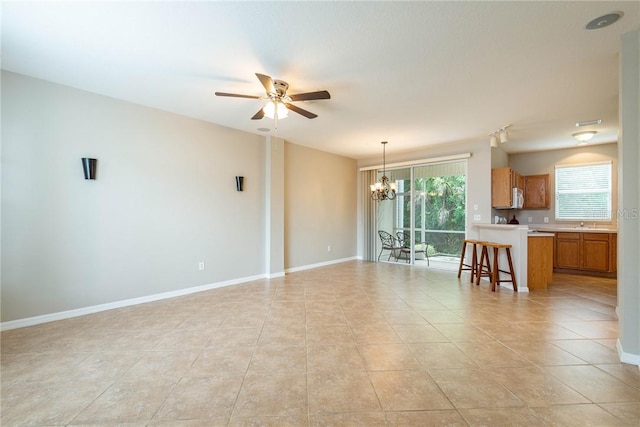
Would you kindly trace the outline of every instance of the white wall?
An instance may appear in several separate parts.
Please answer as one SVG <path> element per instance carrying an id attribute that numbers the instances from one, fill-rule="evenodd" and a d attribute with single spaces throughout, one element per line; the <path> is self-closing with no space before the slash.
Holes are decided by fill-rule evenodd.
<path id="1" fill-rule="evenodd" d="M 617 170 L 618 160 L 617 143 L 587 146 L 581 146 L 573 148 L 530 153 L 513 154 L 509 155 L 509 166 L 521 175 L 528 175 L 549 174 L 550 209 L 522 210 L 515 212 L 517 219 L 523 224 L 528 224 L 528 218 L 532 218 L 532 224 L 542 224 L 545 216 L 549 218 L 549 223 L 555 223 L 555 165 L 564 165 L 612 161 L 612 188 L 617 189 L 618 175 Z M 618 204 L 617 192 L 614 190 L 612 196 L 612 212 L 616 213 Z M 615 214 L 614 219 L 608 223 L 603 222 L 598 225 L 616 227 Z M 498 213 L 506 216 L 506 214 L 513 215 L 514 211 L 497 211 Z"/>
<path id="2" fill-rule="evenodd" d="M 634 31 L 623 35 L 621 45 L 619 105 L 620 117 L 620 140 L 618 145 L 620 164 L 620 183 L 619 190 L 621 215 L 619 219 L 618 248 L 618 313 L 620 318 L 618 348 L 623 361 L 640 365 L 640 267 L 638 261 L 640 250 L 640 219 L 638 215 L 640 204 L 640 117 L 640 31 Z"/>
<path id="3" fill-rule="evenodd" d="M 290 269 L 348 258 L 356 257 L 357 197 L 357 169 L 356 160 L 289 143 L 285 143 L 285 268 Z"/>
<path id="4" fill-rule="evenodd" d="M 107 303 L 250 276 L 264 274 L 265 143 L 262 137 L 3 71 L 2 85 L 2 322 Z M 81 157 L 98 157 L 97 181 L 83 180 Z M 235 175 L 245 176 L 245 192 L 236 192 Z M 198 271 L 198 261 L 205 261 L 205 271 Z"/>

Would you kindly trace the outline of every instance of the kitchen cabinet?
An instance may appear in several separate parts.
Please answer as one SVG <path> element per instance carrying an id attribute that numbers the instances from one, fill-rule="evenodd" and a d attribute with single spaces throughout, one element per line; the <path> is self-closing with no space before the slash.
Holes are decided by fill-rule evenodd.
<path id="1" fill-rule="evenodd" d="M 556 268 L 609 273 L 615 273 L 617 268 L 617 235 L 613 233 L 573 232 L 556 232 L 554 266 Z"/>
<path id="2" fill-rule="evenodd" d="M 572 269 L 580 269 L 580 256 L 581 250 L 580 237 L 581 233 L 573 232 L 561 232 L 556 233 L 555 250 L 555 260 L 554 267 Z"/>
<path id="3" fill-rule="evenodd" d="M 504 168 L 500 168 L 492 169 L 492 207 L 497 208 L 508 208 L 512 206 L 513 188 L 516 187 L 520 189 L 524 189 L 524 178 L 511 168 L 506 167 Z"/>
<path id="4" fill-rule="evenodd" d="M 552 282 L 553 268 L 553 245 L 554 241 L 552 233 L 547 236 L 545 232 L 544 235 L 540 234 L 533 236 L 528 236 L 527 265 L 527 285 L 530 290 L 546 290 L 548 284 Z"/>
<path id="5" fill-rule="evenodd" d="M 532 175 L 524 176 L 524 209 L 549 209 L 550 205 L 549 178 L 549 174 L 545 174 L 541 175 Z"/>

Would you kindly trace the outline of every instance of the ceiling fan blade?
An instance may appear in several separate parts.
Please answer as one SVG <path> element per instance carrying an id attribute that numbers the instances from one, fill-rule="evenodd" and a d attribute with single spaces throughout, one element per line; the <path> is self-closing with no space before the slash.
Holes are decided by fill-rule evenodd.
<path id="1" fill-rule="evenodd" d="M 311 92 L 292 95 L 289 95 L 292 101 L 300 101 L 313 100 L 326 99 L 330 99 L 330 95 L 328 91 L 324 90 L 322 91 Z"/>
<path id="2" fill-rule="evenodd" d="M 258 96 L 246 95 L 229 93 L 221 92 L 215 92 L 215 95 L 219 96 L 232 97 L 246 98 L 253 99 L 260 99 L 260 97 Z"/>
<path id="3" fill-rule="evenodd" d="M 257 73 L 255 73 L 257 77 L 260 81 L 264 87 L 268 95 L 269 94 L 275 94 L 276 92 L 275 86 L 274 86 L 272 78 L 269 76 Z"/>
<path id="4" fill-rule="evenodd" d="M 287 109 L 288 109 L 304 116 L 310 119 L 315 119 L 313 118 L 319 117 L 317 115 L 294 105 L 289 103 L 286 103 L 285 105 Z"/>
<path id="5" fill-rule="evenodd" d="M 259 120 L 263 118 L 264 116 L 264 109 L 262 108 L 250 119 L 253 120 Z"/>

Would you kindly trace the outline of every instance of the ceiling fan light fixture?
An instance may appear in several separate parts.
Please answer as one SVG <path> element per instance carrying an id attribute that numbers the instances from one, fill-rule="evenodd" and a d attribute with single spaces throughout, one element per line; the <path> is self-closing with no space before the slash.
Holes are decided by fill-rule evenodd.
<path id="1" fill-rule="evenodd" d="M 263 111 L 266 117 L 273 119 L 277 116 L 278 119 L 285 119 L 288 115 L 288 110 L 284 104 L 280 102 L 276 101 L 270 101 L 264 106 Z"/>
<path id="2" fill-rule="evenodd" d="M 579 132 L 572 134 L 573 137 L 581 143 L 585 143 L 593 138 L 597 133 L 597 131 L 582 131 L 584 132 Z"/>

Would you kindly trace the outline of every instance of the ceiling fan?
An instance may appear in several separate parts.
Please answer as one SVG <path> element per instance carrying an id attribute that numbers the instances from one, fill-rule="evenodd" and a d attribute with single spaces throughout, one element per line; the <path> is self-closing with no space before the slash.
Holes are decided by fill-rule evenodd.
<path id="1" fill-rule="evenodd" d="M 311 100 L 330 99 L 330 94 L 326 90 L 296 94 L 288 95 L 287 92 L 289 86 L 287 82 L 280 80 L 273 79 L 269 76 L 257 73 L 255 74 L 266 90 L 266 96 L 258 96 L 237 94 L 221 92 L 215 92 L 215 95 L 220 96 L 245 98 L 265 100 L 269 101 L 266 106 L 260 109 L 251 119 L 256 120 L 262 119 L 266 115 L 273 118 L 275 116 L 276 120 L 279 114 L 282 119 L 286 116 L 286 110 L 290 110 L 302 115 L 310 119 L 315 119 L 317 115 L 290 103 L 293 101 L 304 101 Z"/>

